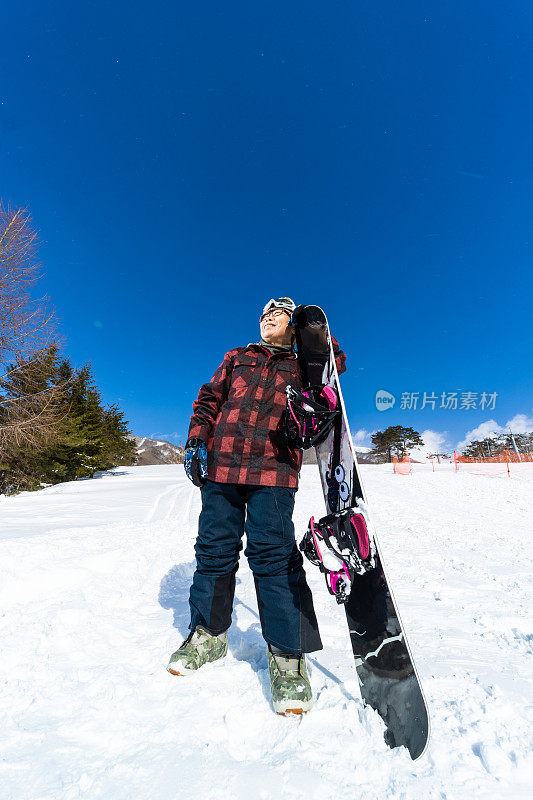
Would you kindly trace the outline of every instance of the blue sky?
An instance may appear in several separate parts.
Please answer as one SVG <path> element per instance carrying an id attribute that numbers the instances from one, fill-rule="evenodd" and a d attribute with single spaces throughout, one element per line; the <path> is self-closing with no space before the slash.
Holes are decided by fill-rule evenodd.
<path id="1" fill-rule="evenodd" d="M 28 206 L 41 233 L 45 275 L 38 288 L 55 303 L 71 358 L 78 366 L 90 361 L 106 402 L 119 402 L 135 433 L 184 440 L 193 401 L 200 384 L 210 377 L 227 349 L 258 339 L 258 314 L 265 301 L 280 294 L 323 306 L 349 360 L 343 388 L 353 428 L 369 431 L 399 423 L 446 433 L 451 444 L 490 418 L 502 424 L 519 414 L 533 416 L 531 355 L 532 255 L 532 82 L 533 6 L 530 2 L 426 2 L 238 3 L 75 3 L 4 2 L 0 54 L 0 194 L 7 203 Z M 399 409 L 401 392 L 498 392 L 495 410 Z M 395 409 L 379 414 L 373 398 L 380 388 L 398 397 Z"/>

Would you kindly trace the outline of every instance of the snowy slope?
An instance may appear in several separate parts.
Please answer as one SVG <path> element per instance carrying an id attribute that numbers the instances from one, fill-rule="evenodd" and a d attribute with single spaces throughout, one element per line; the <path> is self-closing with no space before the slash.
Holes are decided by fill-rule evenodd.
<path id="1" fill-rule="evenodd" d="M 318 571 L 308 566 L 325 649 L 308 658 L 317 702 L 312 712 L 300 720 L 280 718 L 271 712 L 264 642 L 261 637 L 252 577 L 243 558 L 241 562 L 229 654 L 224 665 L 208 665 L 192 678 L 173 677 L 164 670 L 169 655 L 187 634 L 187 597 L 194 564 L 193 544 L 200 505 L 199 492 L 186 481 L 181 465 L 119 468 L 96 479 L 71 483 L 0 500 L 0 721 L 1 725 L 0 794 L 2 800 L 146 800 L 254 798 L 359 799 L 513 798 L 533 796 L 530 711 L 531 707 L 531 512 L 533 464 L 511 479 L 417 468 L 411 477 L 392 475 L 389 465 L 363 467 L 363 474 L 386 562 L 431 710 L 432 738 L 427 754 L 415 764 L 403 749 L 390 751 L 382 741 L 382 723 L 375 713 L 361 705 L 342 609 L 329 597 Z M 295 513 L 298 531 L 303 532 L 310 513 L 322 514 L 323 504 L 316 467 L 304 467 Z"/>

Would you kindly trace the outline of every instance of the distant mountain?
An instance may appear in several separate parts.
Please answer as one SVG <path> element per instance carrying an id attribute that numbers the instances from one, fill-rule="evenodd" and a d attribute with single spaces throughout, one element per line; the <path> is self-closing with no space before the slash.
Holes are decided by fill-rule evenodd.
<path id="1" fill-rule="evenodd" d="M 128 438 L 135 440 L 137 451 L 136 466 L 143 466 L 161 464 L 181 464 L 184 460 L 184 449 L 166 441 L 132 435 Z M 373 454 L 370 448 L 362 446 L 355 446 L 358 461 L 363 464 L 382 463 L 386 461 L 386 457 Z M 304 451 L 302 464 L 317 464 L 314 448 Z"/>
<path id="2" fill-rule="evenodd" d="M 132 435 L 128 437 L 136 442 L 137 454 L 136 466 L 143 466 L 161 464 L 179 464 L 184 462 L 184 449 L 166 441 Z"/>
<path id="3" fill-rule="evenodd" d="M 368 464 L 385 463 L 387 460 L 386 456 L 378 455 L 374 454 L 371 448 L 368 447 L 355 445 L 355 449 L 358 463 L 363 464 Z M 303 464 L 316 464 L 317 462 L 314 448 L 310 448 L 309 450 L 304 451 L 303 458 Z"/>
<path id="4" fill-rule="evenodd" d="M 358 463 L 363 464 L 378 464 L 387 463 L 388 461 L 386 454 L 377 454 L 373 452 L 371 448 L 363 447 L 356 447 L 356 452 Z"/>

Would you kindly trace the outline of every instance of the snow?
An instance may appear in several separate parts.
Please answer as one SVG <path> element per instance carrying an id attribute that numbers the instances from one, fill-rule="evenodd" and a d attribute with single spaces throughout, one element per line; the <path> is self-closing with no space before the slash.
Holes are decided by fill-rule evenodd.
<path id="1" fill-rule="evenodd" d="M 342 610 L 327 593 L 322 576 L 311 564 L 307 568 L 325 648 L 308 659 L 317 704 L 301 721 L 279 717 L 271 710 L 265 649 L 260 631 L 252 575 L 241 559 L 228 658 L 185 679 L 169 675 L 165 669 L 169 656 L 187 634 L 189 586 L 194 568 L 194 540 L 201 495 L 185 478 L 182 465 L 120 467 L 93 480 L 68 483 L 12 497 L 0 497 L 0 721 L 2 733 L 0 780 L 2 800 L 170 800 L 183 796 L 205 800 L 284 797 L 329 800 L 340 796 L 374 800 L 532 797 L 531 717 L 531 502 L 533 498 L 533 464 L 521 464 L 512 475 L 485 476 L 416 464 L 412 476 L 394 475 L 389 464 L 361 467 L 387 567 L 429 705 L 433 735 L 426 755 L 414 764 L 404 749 L 389 750 L 383 742 L 383 725 L 375 712 L 362 706 Z M 304 467 L 294 515 L 298 532 L 303 533 L 310 515 L 324 513 L 317 466 Z"/>

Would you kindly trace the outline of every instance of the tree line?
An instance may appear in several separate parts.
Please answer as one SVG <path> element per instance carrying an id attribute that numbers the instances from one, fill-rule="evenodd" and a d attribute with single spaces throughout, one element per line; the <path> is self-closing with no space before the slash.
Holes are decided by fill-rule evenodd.
<path id="1" fill-rule="evenodd" d="M 411 427 L 391 426 L 385 430 L 375 432 L 371 438 L 373 446 L 371 454 L 391 462 L 394 456 L 399 460 L 403 459 L 412 447 L 420 447 L 424 444 L 419 433 Z M 520 453 L 533 453 L 533 432 L 517 434 L 505 433 L 470 442 L 462 449 L 461 455 L 470 458 L 486 458 L 500 455 L 505 449 Z M 447 457 L 447 454 L 435 453 L 437 458 Z"/>
<path id="2" fill-rule="evenodd" d="M 475 440 L 469 443 L 462 451 L 461 455 L 470 458 L 489 458 L 500 455 L 505 450 L 521 453 L 533 453 L 533 433 L 529 432 L 527 433 L 517 434 L 505 433 L 491 437 L 487 437 L 481 440 Z"/>
<path id="3" fill-rule="evenodd" d="M 92 476 L 97 471 L 119 465 L 136 463 L 135 443 L 129 439 L 128 424 L 117 404 L 104 406 L 89 364 L 77 369 L 61 352 L 65 342 L 58 334 L 57 316 L 47 297 L 34 299 L 31 291 L 42 275 L 38 259 L 38 238 L 28 212 L 23 209 L 12 209 L 0 203 L 0 493 L 39 489 L 43 485 Z"/>

